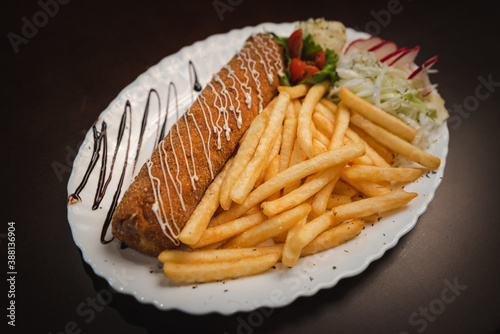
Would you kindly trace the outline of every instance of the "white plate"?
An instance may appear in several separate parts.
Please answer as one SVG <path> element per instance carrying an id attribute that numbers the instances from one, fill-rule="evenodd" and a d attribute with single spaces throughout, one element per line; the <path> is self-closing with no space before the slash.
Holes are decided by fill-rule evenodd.
<path id="1" fill-rule="evenodd" d="M 100 165 L 100 159 L 81 194 L 82 202 L 68 207 L 68 218 L 75 242 L 80 249 L 86 262 L 92 267 L 96 274 L 105 278 L 114 289 L 135 296 L 140 302 L 153 304 L 161 310 L 176 309 L 195 314 L 214 312 L 228 315 L 238 311 L 250 311 L 262 306 L 277 307 L 287 305 L 300 296 L 311 296 L 321 289 L 333 287 L 340 279 L 361 273 L 371 262 L 381 257 L 386 251 L 394 246 L 402 236 L 413 228 L 419 216 L 424 213 L 442 179 L 448 147 L 448 129 L 444 124 L 438 131 L 437 140 L 428 151 L 442 159 L 441 167 L 404 188 L 419 194 L 404 210 L 397 211 L 383 217 L 381 221 L 373 225 L 369 224 L 358 237 L 347 243 L 329 251 L 301 259 L 296 267 L 289 269 L 279 267 L 261 275 L 216 283 L 181 286 L 171 283 L 164 275 L 159 261 L 130 249 L 120 249 L 120 243 L 117 239 L 105 245 L 100 242 L 101 229 L 117 187 L 125 157 L 125 150 L 128 133 L 127 127 L 117 158 L 114 173 L 100 208 L 94 211 L 91 208 L 96 190 Z M 116 143 L 119 123 L 126 101 L 130 101 L 132 109 L 132 127 L 130 152 L 123 190 L 132 182 L 132 167 L 137 146 L 144 108 L 150 88 L 155 88 L 159 94 L 161 105 L 152 97 L 148 123 L 136 170 L 136 174 L 152 151 L 158 125 L 157 115 L 159 110 L 164 118 L 169 83 L 174 82 L 177 89 L 179 108 L 182 113 L 190 106 L 196 95 L 192 88 L 188 65 L 189 59 L 193 62 L 200 83 L 204 86 L 242 46 L 247 37 L 256 32 L 271 31 L 282 36 L 289 35 L 293 30 L 295 23 L 274 24 L 267 23 L 254 27 L 249 27 L 210 37 L 180 50 L 149 69 L 123 90 L 100 115 L 97 122 L 98 130 L 103 119 L 108 124 L 108 171 Z M 82 180 L 92 155 L 93 135 L 90 129 L 79 151 L 68 184 L 68 194 L 73 193 Z M 347 29 L 348 42 L 364 34 Z M 174 112 L 170 123 L 176 119 Z M 111 238 L 110 230 L 106 238 Z"/>

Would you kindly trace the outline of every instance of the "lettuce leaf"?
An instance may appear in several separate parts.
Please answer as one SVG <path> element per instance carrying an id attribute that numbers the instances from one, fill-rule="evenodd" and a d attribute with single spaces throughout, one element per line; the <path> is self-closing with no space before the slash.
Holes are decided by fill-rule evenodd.
<path id="1" fill-rule="evenodd" d="M 314 53 L 322 50 L 322 48 L 319 44 L 315 43 L 312 37 L 312 35 L 308 34 L 302 41 L 303 43 L 301 55 L 301 59 L 305 59 L 305 57 Z"/>
<path id="2" fill-rule="evenodd" d="M 297 84 L 307 83 L 305 84 L 314 84 L 327 79 L 332 83 L 336 82 L 339 78 L 336 72 L 336 67 L 338 59 L 338 55 L 333 51 L 329 49 L 325 49 L 325 63 L 323 68 L 318 72 L 306 78 Z M 291 59 L 288 47 L 288 37 L 280 37 L 275 34 L 270 32 L 275 41 L 283 48 L 285 60 L 285 69 L 284 74 L 280 79 L 280 84 L 284 86 L 291 86 L 289 66 Z M 315 52 L 322 50 L 321 46 L 315 42 L 310 34 L 303 38 L 303 47 L 301 55 L 301 59 Z"/>
<path id="3" fill-rule="evenodd" d="M 270 33 L 275 41 L 282 47 L 284 51 L 285 63 L 285 68 L 284 73 L 280 78 L 280 85 L 289 87 L 292 86 L 290 81 L 290 77 L 289 66 L 291 59 L 288 47 L 288 37 L 280 37 L 275 34 L 271 32 Z"/>

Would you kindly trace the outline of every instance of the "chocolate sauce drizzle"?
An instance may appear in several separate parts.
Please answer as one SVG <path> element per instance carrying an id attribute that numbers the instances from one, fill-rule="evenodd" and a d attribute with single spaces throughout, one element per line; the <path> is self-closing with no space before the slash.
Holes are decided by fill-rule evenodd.
<path id="1" fill-rule="evenodd" d="M 67 205 L 73 205 L 83 201 L 79 195 L 85 187 L 97 163 L 101 157 L 101 146 L 102 148 L 102 156 L 100 172 L 93 204 L 92 210 L 98 209 L 101 202 L 105 196 L 108 186 L 111 181 L 118 152 L 119 151 L 125 130 L 128 116 L 128 138 L 124 161 L 118 185 L 114 194 L 101 231 L 100 240 L 102 244 L 106 244 L 112 241 L 114 237 L 106 241 L 106 235 L 119 200 L 124 182 L 127 168 L 130 148 L 132 131 L 132 108 L 129 100 L 127 100 L 122 114 L 115 148 L 108 176 L 106 180 L 107 160 L 107 123 L 103 120 L 101 123 L 101 131 L 97 131 L 97 123 L 99 119 L 92 125 L 94 144 L 91 159 L 84 175 L 80 183 L 76 189 L 68 198 Z M 171 90 L 175 95 L 176 106 L 177 104 L 177 92 L 175 84 L 171 82 L 168 89 L 166 113 L 160 132 L 160 124 L 161 104 L 160 97 L 157 91 L 153 88 L 149 90 L 148 97 L 144 108 L 140 132 L 137 149 L 135 153 L 132 175 L 134 175 L 142 145 L 143 138 L 146 130 L 150 104 L 151 104 L 151 95 L 155 94 L 158 102 L 158 126 L 156 132 L 156 137 L 154 143 L 153 151 L 164 137 L 166 129 L 169 111 L 170 97 Z M 197 92 L 201 91 L 202 87 L 198 80 L 197 72 L 191 60 L 188 63 L 190 83 L 193 90 Z M 126 244 L 122 244 L 121 248 L 126 248 Z M 178 114 L 178 107 L 176 111 Z"/>
<path id="2" fill-rule="evenodd" d="M 194 91 L 199 92 L 202 90 L 202 87 L 198 80 L 197 72 L 196 71 L 194 66 L 191 60 L 189 60 L 189 64 L 188 65 L 190 70 L 189 74 L 190 80 L 190 82 L 192 86 Z M 193 81 L 193 76 L 194 78 L 194 84 Z"/>
<path id="3" fill-rule="evenodd" d="M 150 89 L 147 100 L 142 120 L 140 134 L 136 153 L 134 163 L 133 170 L 132 174 L 134 174 L 140 151 L 142 144 L 143 138 L 145 131 L 146 128 L 149 111 L 150 101 L 151 96 L 153 93 L 156 95 L 158 102 L 158 118 L 160 117 L 161 109 L 160 102 L 160 98 L 157 91 L 154 89 Z M 159 141 L 158 138 L 158 128 L 157 130 L 155 143 Z M 156 147 L 156 143 L 153 149 L 153 151 Z"/>
<path id="4" fill-rule="evenodd" d="M 165 134 L 166 127 L 168 123 L 169 108 L 170 104 L 171 91 L 173 91 L 175 96 L 176 106 L 177 119 L 179 119 L 178 114 L 178 101 L 177 90 L 175 84 L 171 81 L 168 88 L 167 100 L 165 117 L 161 128 L 160 135 L 158 139 L 158 143 L 164 138 Z"/>
<path id="5" fill-rule="evenodd" d="M 106 240 L 105 239 L 106 234 L 112 219 L 113 214 L 118 203 L 125 176 L 130 146 L 132 129 L 132 117 L 131 113 L 132 111 L 131 106 L 128 100 L 123 111 L 122 120 L 125 118 L 124 124 L 125 122 L 126 124 L 127 110 L 129 115 L 129 134 L 124 164 L 122 170 L 118 186 L 113 197 L 111 205 L 106 217 L 101 233 L 100 241 L 104 244 L 111 242 L 114 239 Z M 105 160 L 104 156 L 102 160 Z"/>
<path id="6" fill-rule="evenodd" d="M 106 123 L 103 121 L 101 125 L 101 132 L 98 132 L 96 126 L 97 120 L 92 127 L 93 131 L 94 143 L 92 156 L 86 171 L 83 178 L 79 185 L 76 189 L 74 193 L 69 196 L 67 203 L 67 205 L 73 205 L 78 203 L 82 201 L 79 195 L 80 193 L 85 187 L 92 172 L 100 157 L 99 153 L 102 141 L 102 133 L 104 133 L 106 129 Z"/>

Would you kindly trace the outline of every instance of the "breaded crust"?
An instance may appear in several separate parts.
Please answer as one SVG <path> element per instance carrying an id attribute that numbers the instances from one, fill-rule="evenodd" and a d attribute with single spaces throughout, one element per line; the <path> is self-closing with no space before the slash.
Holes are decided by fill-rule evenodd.
<path id="1" fill-rule="evenodd" d="M 112 218 L 112 234 L 133 249 L 152 256 L 157 256 L 161 251 L 178 246 L 177 236 L 200 201 L 206 189 L 233 153 L 240 139 L 262 107 L 266 106 L 276 93 L 279 82 L 279 74 L 283 68 L 282 50 L 271 37 L 262 33 L 249 38 L 244 47 L 210 82 L 185 115 L 180 118 L 153 153 L 148 169 L 148 162 L 143 166 L 117 207 Z M 220 135 L 220 148 L 218 148 L 218 137 L 212 126 L 215 123 L 222 127 L 224 123 L 224 114 L 219 111 L 222 106 L 226 106 L 227 116 L 227 123 L 230 129 L 230 139 L 226 141 L 226 134 L 224 129 Z M 239 128 L 234 112 L 228 109 L 230 105 L 241 110 L 241 125 Z M 249 109 L 245 98 L 245 92 L 251 96 L 251 105 Z"/>

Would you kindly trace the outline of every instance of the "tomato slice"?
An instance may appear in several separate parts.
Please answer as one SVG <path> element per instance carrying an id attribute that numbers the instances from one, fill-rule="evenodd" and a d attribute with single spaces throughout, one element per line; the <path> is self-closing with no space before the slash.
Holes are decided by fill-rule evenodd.
<path id="1" fill-rule="evenodd" d="M 318 67 L 311 65 L 307 65 L 303 73 L 302 78 L 299 79 L 302 80 L 314 74 L 315 73 L 319 72 L 319 71 Z"/>
<path id="2" fill-rule="evenodd" d="M 315 73 L 319 72 L 319 71 L 318 67 L 312 65 L 308 65 L 303 61 L 297 58 L 295 58 L 291 60 L 290 65 L 290 69 L 289 67 L 290 73 L 291 81 L 295 83 L 300 81 L 314 74 Z"/>
<path id="3" fill-rule="evenodd" d="M 313 61 L 315 65 L 318 69 L 322 69 L 325 63 L 325 59 L 326 59 L 325 53 L 323 50 L 319 50 L 319 51 L 313 53 L 307 56 L 306 59 L 307 60 Z"/>
<path id="4" fill-rule="evenodd" d="M 294 31 L 289 38 L 287 44 L 291 58 L 298 58 L 300 59 L 303 44 L 302 39 L 302 31 L 303 30 L 299 29 L 295 31 Z"/>
<path id="5" fill-rule="evenodd" d="M 301 80 L 303 74 L 307 67 L 306 63 L 297 58 L 293 58 L 290 63 L 289 72 L 290 70 L 290 78 L 292 82 L 297 82 Z"/>

